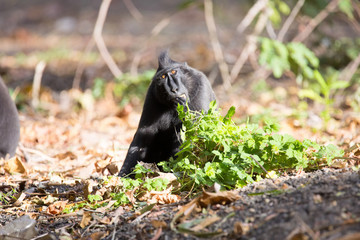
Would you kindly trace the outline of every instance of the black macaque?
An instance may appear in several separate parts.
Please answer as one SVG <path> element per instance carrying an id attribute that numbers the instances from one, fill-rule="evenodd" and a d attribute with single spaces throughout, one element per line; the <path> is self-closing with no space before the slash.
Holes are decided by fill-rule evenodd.
<path id="1" fill-rule="evenodd" d="M 5 157 L 8 153 L 10 156 L 14 156 L 16 149 L 18 145 L 20 134 L 20 127 L 17 109 L 8 92 L 7 88 L 0 77 L 0 158 Z"/>
<path id="2" fill-rule="evenodd" d="M 166 161 L 177 153 L 181 144 L 180 131 L 182 123 L 178 116 L 177 109 L 178 104 L 184 105 L 188 104 L 190 110 L 199 111 L 203 110 L 207 111 L 211 101 L 215 100 L 215 95 L 207 78 L 202 72 L 188 66 L 187 63 L 180 63 L 175 61 L 170 58 L 167 51 L 163 51 L 158 58 L 159 65 L 156 73 L 149 87 L 144 104 L 139 126 L 129 149 L 123 165 L 118 175 L 124 176 L 130 173 L 139 161 L 150 163 L 158 163 L 162 161 Z"/>

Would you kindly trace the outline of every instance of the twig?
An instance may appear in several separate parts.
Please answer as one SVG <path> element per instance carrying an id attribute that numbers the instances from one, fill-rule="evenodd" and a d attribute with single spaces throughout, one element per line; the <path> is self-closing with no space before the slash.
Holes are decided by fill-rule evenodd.
<path id="1" fill-rule="evenodd" d="M 142 58 L 142 57 L 147 49 L 148 49 L 150 44 L 153 39 L 163 31 L 170 23 L 171 18 L 181 13 L 183 11 L 181 10 L 180 10 L 164 18 L 157 23 L 152 29 L 150 33 L 150 37 L 146 38 L 145 42 L 143 43 L 141 48 L 137 52 L 134 56 L 133 60 L 131 64 L 130 71 L 131 75 L 136 76 L 137 76 L 138 72 L 138 67 Z M 193 5 L 189 6 L 191 7 L 186 8 L 187 10 L 192 9 L 198 5 Z"/>
<path id="2" fill-rule="evenodd" d="M 123 0 L 124 3 L 126 7 L 130 13 L 136 20 L 140 22 L 141 20 L 142 22 L 143 16 L 131 0 Z"/>
<path id="3" fill-rule="evenodd" d="M 42 77 L 46 64 L 44 61 L 40 61 L 36 66 L 35 71 L 33 82 L 32 91 L 32 106 L 33 108 L 37 108 L 39 104 L 39 100 L 41 81 Z"/>
<path id="4" fill-rule="evenodd" d="M 360 161 L 360 158 L 358 157 L 334 157 L 334 159 L 340 159 L 349 160 Z"/>
<path id="5" fill-rule="evenodd" d="M 85 67 L 84 59 L 87 54 L 91 51 L 94 45 L 94 40 L 92 37 L 88 42 L 85 48 L 81 58 L 78 64 L 76 69 L 74 78 L 73 83 L 73 88 L 78 89 L 80 89 L 81 78 L 84 71 Z"/>
<path id="6" fill-rule="evenodd" d="M 260 12 L 267 6 L 268 0 L 258 0 L 251 8 L 247 13 L 247 14 L 243 19 L 239 25 L 237 27 L 237 33 L 240 34 L 248 27 L 258 14 Z"/>
<path id="7" fill-rule="evenodd" d="M 110 239 L 115 240 L 116 235 L 116 231 L 118 222 L 117 220 L 114 225 L 114 229 L 112 234 L 112 238 Z"/>
<path id="8" fill-rule="evenodd" d="M 319 238 L 318 234 L 314 234 L 316 233 L 311 229 L 309 225 L 307 225 L 304 221 L 299 215 L 297 212 L 293 212 L 293 215 L 295 219 L 299 224 L 301 226 L 299 226 L 292 231 L 287 237 L 286 240 L 293 239 L 296 234 L 300 232 L 303 233 L 307 233 L 310 235 L 311 239 L 315 240 L 319 239 Z"/>
<path id="9" fill-rule="evenodd" d="M 247 37 L 247 42 L 238 58 L 233 67 L 231 71 L 231 80 L 233 83 L 235 79 L 236 79 L 240 72 L 243 66 L 247 60 L 249 56 L 252 53 L 256 50 L 256 37 L 252 35 L 251 35 Z"/>
<path id="10" fill-rule="evenodd" d="M 349 82 L 357 70 L 360 64 L 360 55 L 358 55 L 355 59 L 350 62 L 342 71 L 339 77 L 341 80 Z"/>
<path id="11" fill-rule="evenodd" d="M 138 71 L 137 70 L 143 55 L 145 51 L 148 47 L 150 40 L 152 39 L 160 33 L 170 22 L 170 17 L 166 17 L 156 24 L 151 31 L 151 35 L 147 40 L 147 41 L 140 50 L 136 53 L 134 57 L 131 65 L 130 70 L 131 75 L 136 76 L 138 75 Z"/>
<path id="12" fill-rule="evenodd" d="M 336 9 L 340 0 L 332 0 L 321 12 L 312 19 L 310 21 L 307 25 L 304 30 L 299 33 L 292 41 L 298 42 L 302 42 L 306 39 L 307 39 L 310 34 L 326 17 L 332 12 Z"/>
<path id="13" fill-rule="evenodd" d="M 306 0 L 299 0 L 294 7 L 289 16 L 285 21 L 283 25 L 278 34 L 277 39 L 278 41 L 282 42 L 284 37 L 295 18 L 302 7 L 305 1 Z"/>
<path id="14" fill-rule="evenodd" d="M 103 27 L 111 0 L 103 0 L 101 4 L 98 16 L 96 21 L 94 30 L 93 35 L 95 42 L 102 57 L 105 62 L 114 76 L 114 77 L 118 77 L 122 75 L 122 71 L 118 68 L 115 62 L 108 51 L 108 50 L 103 39 L 102 34 Z"/>
<path id="15" fill-rule="evenodd" d="M 268 176 L 273 183 L 276 183 L 274 181 L 268 172 L 262 165 L 263 164 L 260 164 L 251 154 L 250 156 L 262 169 Z"/>
<path id="16" fill-rule="evenodd" d="M 267 21 L 266 24 L 266 30 L 268 34 L 271 39 L 276 39 L 277 37 L 274 29 L 271 23 L 271 21 Z"/>
<path id="17" fill-rule="evenodd" d="M 224 59 L 224 57 L 220 43 L 217 37 L 215 21 L 214 22 L 213 9 L 213 5 L 212 0 L 204 0 L 205 16 L 205 20 L 207 28 L 209 33 L 210 39 L 216 60 L 219 66 L 220 71 L 225 89 L 230 89 L 231 85 L 229 71 L 228 67 Z"/>
<path id="18" fill-rule="evenodd" d="M 256 50 L 256 46 L 257 36 L 262 32 L 266 25 L 266 23 L 268 19 L 268 14 L 269 14 L 268 10 L 264 10 L 264 11 L 260 16 L 257 22 L 252 35 L 251 35 L 247 38 L 247 42 L 242 51 L 239 57 L 235 63 L 231 71 L 231 78 L 232 82 L 236 79 L 240 72 L 243 66 L 247 60 L 249 56 L 250 55 Z"/>

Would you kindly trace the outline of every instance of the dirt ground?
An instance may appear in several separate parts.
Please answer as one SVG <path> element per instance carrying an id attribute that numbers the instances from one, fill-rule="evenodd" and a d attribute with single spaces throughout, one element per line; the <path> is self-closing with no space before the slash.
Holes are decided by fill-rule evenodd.
<path id="1" fill-rule="evenodd" d="M 114 211 L 90 211 L 94 219 L 88 227 L 81 229 L 79 225 L 83 218 L 82 213 L 65 215 L 58 217 L 41 214 L 37 217 L 36 226 L 42 239 L 56 239 L 60 236 L 72 236 L 72 239 L 195 239 L 203 238 L 220 239 L 289 239 L 293 240 L 302 239 L 342 240 L 359 239 L 360 229 L 360 181 L 359 172 L 348 169 L 335 170 L 331 169 L 324 169 L 309 173 L 300 173 L 295 176 L 282 177 L 274 181 L 264 180 L 241 189 L 239 193 L 240 199 L 227 205 L 216 204 L 195 212 L 187 221 L 217 216 L 219 220 L 193 235 L 181 232 L 177 233 L 170 227 L 175 215 L 187 202 L 183 202 L 165 205 L 157 205 L 145 214 L 127 210 L 121 207 Z M 17 216 L 10 216 L 9 213 L 0 215 L 0 223 L 4 225 Z M 75 191 L 81 194 L 82 189 L 67 188 L 63 186 L 57 190 L 66 192 Z M 104 219 L 113 217 L 117 219 L 113 224 L 105 223 Z"/>
<path id="2" fill-rule="evenodd" d="M 204 215 L 216 215 L 223 219 L 209 227 L 211 232 L 220 232 L 216 239 L 306 239 L 359 239 L 360 235 L 360 183 L 359 172 L 346 169 L 340 170 L 324 169 L 310 173 L 304 173 L 297 176 L 282 177 L 276 180 L 275 184 L 269 180 L 250 185 L 240 190 L 240 199 L 226 206 L 218 205 L 209 207 Z M 151 239 L 157 232 L 151 222 L 155 220 L 162 220 L 169 224 L 176 213 L 177 206 L 159 206 L 158 209 L 152 211 L 149 216 L 139 221 L 132 219 L 132 216 L 122 216 L 116 228 L 116 237 L 120 239 Z M 160 239 L 197 239 L 190 235 L 178 234 L 168 228 L 163 228 Z M 111 235 L 105 239 L 112 239 Z"/>

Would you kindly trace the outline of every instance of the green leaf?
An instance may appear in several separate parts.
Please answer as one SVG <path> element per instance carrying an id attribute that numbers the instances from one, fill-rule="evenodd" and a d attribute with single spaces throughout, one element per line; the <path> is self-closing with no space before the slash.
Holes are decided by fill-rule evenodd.
<path id="1" fill-rule="evenodd" d="M 346 88 L 350 86 L 350 83 L 346 81 L 342 81 L 338 80 L 338 81 L 333 82 L 330 84 L 330 88 L 333 89 L 342 89 Z"/>
<path id="2" fill-rule="evenodd" d="M 350 0 L 340 0 L 338 4 L 339 9 L 344 13 L 351 19 L 355 19 L 354 18 L 353 12 L 354 10 L 352 6 L 352 1 Z"/>
<path id="3" fill-rule="evenodd" d="M 317 93 L 313 90 L 309 89 L 301 89 L 298 94 L 299 94 L 300 99 L 301 98 L 307 98 L 311 99 L 320 103 L 325 103 L 324 99 Z"/>
<path id="4" fill-rule="evenodd" d="M 230 123 L 231 119 L 235 113 L 235 108 L 233 105 L 228 111 L 225 117 L 224 118 L 223 122 L 226 124 Z"/>
<path id="5" fill-rule="evenodd" d="M 278 1 L 278 5 L 280 12 L 286 15 L 287 15 L 289 14 L 291 10 L 288 5 L 284 2 L 282 1 Z"/>
<path id="6" fill-rule="evenodd" d="M 323 90 L 325 90 L 329 89 L 329 88 L 326 82 L 321 74 L 318 70 L 315 70 L 314 73 L 314 77 L 320 85 Z"/>

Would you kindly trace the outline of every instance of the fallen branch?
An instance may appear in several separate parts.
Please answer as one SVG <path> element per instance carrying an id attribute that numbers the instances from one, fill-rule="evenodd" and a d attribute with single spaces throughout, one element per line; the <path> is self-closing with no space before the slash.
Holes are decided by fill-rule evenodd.
<path id="1" fill-rule="evenodd" d="M 205 16 L 205 20 L 206 24 L 209 34 L 212 47 L 214 52 L 215 58 L 219 66 L 220 71 L 225 89 L 230 89 L 231 85 L 229 70 L 227 65 L 224 59 L 224 57 L 220 43 L 217 37 L 215 21 L 214 22 L 213 9 L 213 5 L 212 0 L 204 0 Z"/>
<path id="2" fill-rule="evenodd" d="M 306 39 L 307 39 L 310 34 L 326 17 L 337 8 L 338 4 L 340 0 L 332 0 L 321 12 L 312 19 L 310 21 L 307 25 L 304 30 L 299 33 L 292 41 L 297 42 L 302 42 Z"/>
<path id="3" fill-rule="evenodd" d="M 114 77 L 118 77 L 122 75 L 122 71 L 118 68 L 115 62 L 108 51 L 108 50 L 104 41 L 102 35 L 103 26 L 105 21 L 109 6 L 110 6 L 111 0 L 103 0 L 101 4 L 98 16 L 96 21 L 94 30 L 93 35 L 95 42 L 102 57 L 105 62 L 114 76 Z"/>

